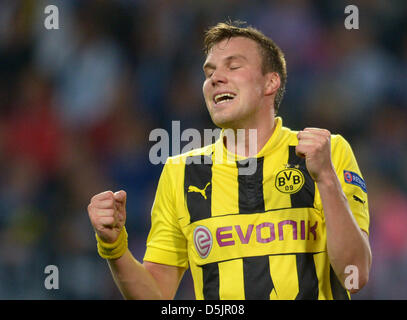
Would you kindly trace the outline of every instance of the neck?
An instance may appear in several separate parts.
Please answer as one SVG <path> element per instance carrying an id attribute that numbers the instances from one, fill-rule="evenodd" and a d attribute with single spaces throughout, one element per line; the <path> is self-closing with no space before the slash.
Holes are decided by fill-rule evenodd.
<path id="1" fill-rule="evenodd" d="M 246 157 L 253 157 L 260 152 L 260 151 L 271 137 L 275 129 L 276 123 L 274 115 L 270 117 L 270 121 L 265 122 L 263 121 L 262 125 L 259 125 L 251 127 L 249 126 L 245 128 L 231 128 L 225 129 L 224 134 L 224 138 L 223 142 L 228 151 L 239 156 Z"/>

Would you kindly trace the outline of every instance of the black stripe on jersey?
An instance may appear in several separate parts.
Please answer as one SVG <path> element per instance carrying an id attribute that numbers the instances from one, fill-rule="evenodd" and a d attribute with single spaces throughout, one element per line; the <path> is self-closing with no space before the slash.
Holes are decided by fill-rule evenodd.
<path id="1" fill-rule="evenodd" d="M 203 278 L 203 295 L 205 300 L 218 300 L 220 299 L 219 292 L 219 270 L 218 263 L 216 262 L 214 263 L 207 264 L 202 266 Z"/>
<path id="2" fill-rule="evenodd" d="M 184 189 L 186 201 L 190 216 L 190 222 L 193 223 L 193 222 L 211 217 L 211 205 L 212 183 L 212 159 L 208 156 L 200 155 L 196 156 L 188 157 L 186 161 L 185 170 Z"/>
<path id="3" fill-rule="evenodd" d="M 295 150 L 295 146 L 289 146 L 289 153 L 288 164 L 291 166 L 299 165 L 299 169 L 303 174 L 305 178 L 305 182 L 303 187 L 299 191 L 295 193 L 290 195 L 291 199 L 292 208 L 297 208 L 314 207 L 315 188 L 315 184 L 308 171 L 305 163 L 305 159 L 297 156 Z"/>
<path id="4" fill-rule="evenodd" d="M 299 291 L 296 297 L 296 300 L 317 300 L 319 292 L 318 283 L 318 278 L 316 272 L 315 264 L 313 256 L 313 253 L 297 253 L 296 256 L 297 267 L 298 281 Z"/>
<path id="5" fill-rule="evenodd" d="M 257 163 L 255 172 L 250 175 L 244 174 L 248 167 L 249 161 L 245 160 L 236 162 L 238 169 L 238 185 L 239 207 L 239 213 L 245 214 L 250 213 L 255 213 L 264 212 L 265 208 L 263 192 L 263 169 L 264 157 L 256 158 Z"/>
<path id="6" fill-rule="evenodd" d="M 334 300 L 349 300 L 349 297 L 346 290 L 341 284 L 334 271 L 331 265 L 330 268 L 330 280 L 332 295 Z"/>
<path id="7" fill-rule="evenodd" d="M 271 291 L 273 290 L 274 286 L 270 273 L 269 256 L 259 256 L 257 257 L 249 257 L 243 258 L 244 289 L 245 291 L 245 299 L 250 300 L 269 300 Z"/>

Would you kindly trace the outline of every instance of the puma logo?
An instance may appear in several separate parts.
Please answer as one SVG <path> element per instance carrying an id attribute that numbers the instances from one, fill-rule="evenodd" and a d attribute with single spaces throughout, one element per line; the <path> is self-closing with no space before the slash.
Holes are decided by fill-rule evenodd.
<path id="1" fill-rule="evenodd" d="M 210 182 L 208 182 L 205 187 L 204 189 L 199 189 L 198 187 L 194 186 L 189 186 L 188 188 L 188 192 L 197 192 L 201 194 L 206 201 L 207 197 L 206 194 L 206 189 L 210 184 Z"/>

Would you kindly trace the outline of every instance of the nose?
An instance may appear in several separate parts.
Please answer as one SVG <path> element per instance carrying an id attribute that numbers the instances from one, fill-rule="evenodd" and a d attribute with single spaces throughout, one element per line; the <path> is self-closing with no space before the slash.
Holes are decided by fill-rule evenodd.
<path id="1" fill-rule="evenodd" d="M 227 79 L 223 72 L 219 69 L 215 69 L 212 74 L 211 79 L 212 86 L 215 86 L 219 84 L 223 84 L 227 82 Z"/>

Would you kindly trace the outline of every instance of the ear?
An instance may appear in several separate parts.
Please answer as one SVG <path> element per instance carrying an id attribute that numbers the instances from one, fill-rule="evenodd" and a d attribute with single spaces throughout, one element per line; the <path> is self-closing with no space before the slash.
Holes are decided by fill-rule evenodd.
<path id="1" fill-rule="evenodd" d="M 281 83 L 279 74 L 276 72 L 270 72 L 265 75 L 266 80 L 265 87 L 265 94 L 266 96 L 270 95 L 275 94 L 280 87 Z"/>

